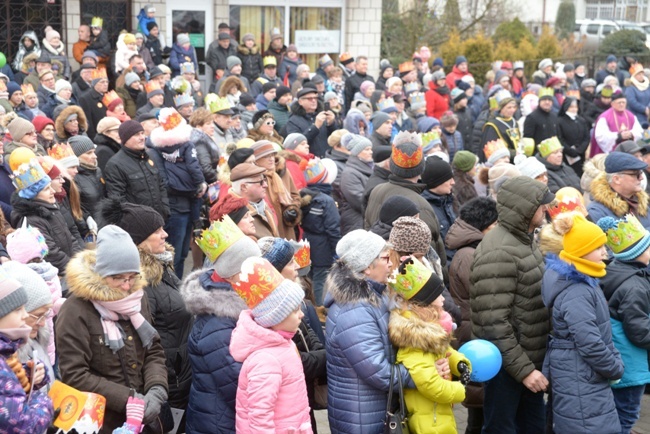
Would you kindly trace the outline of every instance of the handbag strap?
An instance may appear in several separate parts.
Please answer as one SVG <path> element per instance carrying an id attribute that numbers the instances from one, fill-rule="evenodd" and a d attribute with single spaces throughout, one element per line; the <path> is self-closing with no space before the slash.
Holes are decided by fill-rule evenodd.
<path id="1" fill-rule="evenodd" d="M 388 394 L 387 407 L 386 412 L 389 413 L 391 412 L 391 406 L 393 395 L 393 390 L 394 378 L 396 369 L 395 365 L 391 363 L 391 370 L 389 386 Z"/>
<path id="2" fill-rule="evenodd" d="M 404 399 L 403 386 L 402 378 L 400 373 L 399 372 L 399 364 L 392 365 L 397 373 L 397 374 L 399 386 L 399 391 L 400 409 L 402 416 L 405 417 L 407 413 L 407 412 Z"/>

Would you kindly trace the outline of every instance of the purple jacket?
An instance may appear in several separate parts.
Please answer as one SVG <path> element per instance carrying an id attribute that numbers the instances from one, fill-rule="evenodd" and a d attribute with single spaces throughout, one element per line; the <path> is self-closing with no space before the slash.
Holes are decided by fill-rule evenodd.
<path id="1" fill-rule="evenodd" d="M 52 420 L 53 410 L 51 401 L 45 391 L 37 390 L 49 383 L 47 377 L 40 385 L 36 385 L 30 403 L 26 405 L 27 397 L 16 375 L 5 361 L 16 352 L 21 342 L 11 341 L 0 333 L 0 409 L 0 433 L 41 433 L 46 431 Z"/>

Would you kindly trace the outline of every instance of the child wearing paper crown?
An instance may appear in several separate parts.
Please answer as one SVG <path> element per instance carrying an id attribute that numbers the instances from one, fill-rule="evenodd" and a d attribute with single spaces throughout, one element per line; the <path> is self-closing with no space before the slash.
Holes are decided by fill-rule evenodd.
<path id="1" fill-rule="evenodd" d="M 37 363 L 33 376 L 29 374 L 33 365 L 28 364 L 22 365 L 18 360 L 16 353 L 18 349 L 28 338 L 32 330 L 26 323 L 28 316 L 24 306 L 28 300 L 27 293 L 18 281 L 9 278 L 5 271 L 0 268 L 0 423 L 0 432 L 44 433 L 52 421 L 53 413 L 51 399 L 40 389 L 49 382 L 42 364 Z M 33 386 L 34 390 L 30 400 L 27 395 Z"/>
<path id="2" fill-rule="evenodd" d="M 551 315 L 552 333 L 544 362 L 543 373 L 550 382 L 553 392 L 552 408 L 554 431 L 560 433 L 621 433 L 610 383 L 618 381 L 622 377 L 624 368 L 619 352 L 614 347 L 607 303 L 596 279 L 606 276 L 606 264 L 602 261 L 608 257 L 605 247 L 607 237 L 597 225 L 588 221 L 582 214 L 573 212 L 557 216 L 552 222 L 556 231 L 563 235 L 563 247 L 558 256 L 549 253 L 546 258 L 546 268 L 542 283 L 542 298 Z"/>
<path id="3" fill-rule="evenodd" d="M 452 337 L 451 332 L 442 322 L 444 311 L 442 307 L 444 300 L 442 293 L 445 286 L 439 277 L 412 255 L 402 261 L 389 281 L 389 285 L 396 295 L 396 303 L 398 307 L 391 311 L 388 329 L 390 340 L 397 348 L 396 363 L 401 363 L 406 367 L 416 387 L 415 389 L 404 389 L 404 398 L 410 417 L 408 421 L 411 432 L 419 434 L 428 433 L 456 433 L 456 424 L 452 410 L 453 404 L 462 402 L 465 398 L 465 385 L 470 381 L 471 363 L 461 354 L 450 347 Z M 450 377 L 440 375 L 436 366 L 437 361 L 448 357 L 451 373 L 461 378 L 462 384 L 450 381 Z"/>
<path id="4" fill-rule="evenodd" d="M 598 220 L 598 224 L 607 234 L 607 246 L 612 252 L 614 259 L 606 266 L 607 275 L 600 280 L 600 285 L 608 302 L 610 319 L 612 327 L 614 345 L 621 354 L 625 368 L 624 374 L 619 383 L 612 385 L 614 397 L 622 432 L 629 432 L 639 418 L 640 407 L 646 384 L 650 384 L 649 354 L 650 346 L 650 281 L 647 267 L 650 262 L 650 233 L 632 214 L 619 219 L 604 217 Z"/>
<path id="5" fill-rule="evenodd" d="M 262 258 L 249 258 L 242 264 L 239 282 L 234 288 L 249 308 L 242 312 L 231 337 L 230 351 L 234 359 L 242 364 L 238 383 L 236 405 L 236 429 L 239 434 L 266 432 L 283 433 L 312 433 L 305 379 L 300 356 L 292 339 L 299 327 L 303 314 L 300 307 L 305 293 L 296 283 L 284 278 L 269 261 Z"/>

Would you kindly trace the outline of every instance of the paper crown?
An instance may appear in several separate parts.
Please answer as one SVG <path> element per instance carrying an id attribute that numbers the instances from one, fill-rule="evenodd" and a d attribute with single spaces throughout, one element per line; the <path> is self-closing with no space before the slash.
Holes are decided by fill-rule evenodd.
<path id="1" fill-rule="evenodd" d="M 429 132 L 421 134 L 422 142 L 423 146 L 427 146 L 430 143 L 436 141 L 440 143 L 441 143 L 440 134 L 439 132 L 435 131 L 429 131 Z"/>
<path id="2" fill-rule="evenodd" d="M 345 53 L 341 53 L 339 57 L 339 61 L 342 63 L 352 60 L 354 60 L 353 59 L 352 55 L 348 52 L 343 52 Z"/>
<path id="3" fill-rule="evenodd" d="M 648 232 L 634 215 L 628 214 L 618 220 L 612 217 L 603 217 L 598 221 L 598 225 L 605 233 L 607 237 L 607 245 L 615 255 L 619 255 L 631 248 L 639 241 L 648 235 Z M 644 251 L 640 251 L 634 256 L 628 259 L 633 259 L 640 255 Z"/>
<path id="4" fill-rule="evenodd" d="M 72 148 L 69 144 L 65 143 L 59 143 L 61 144 L 56 144 L 52 146 L 52 147 L 48 149 L 48 155 L 56 160 L 61 160 L 65 158 L 72 157 L 76 157 Z"/>
<path id="5" fill-rule="evenodd" d="M 298 245 L 294 254 L 294 258 L 300 269 L 307 267 L 311 265 L 310 248 L 310 242 L 306 241 L 300 241 L 296 243 Z"/>
<path id="6" fill-rule="evenodd" d="M 21 85 L 21 89 L 24 97 L 25 96 L 31 94 L 36 94 L 36 93 L 32 85 L 30 84 L 25 84 Z"/>
<path id="7" fill-rule="evenodd" d="M 221 111 L 230 109 L 231 108 L 230 104 L 226 98 L 222 98 L 215 95 L 216 98 L 210 100 L 208 104 L 208 108 L 211 112 L 212 113 L 216 113 Z"/>
<path id="8" fill-rule="evenodd" d="M 407 61 L 400 64 L 399 65 L 399 70 L 400 74 L 404 74 L 414 70 L 416 68 L 415 67 L 412 61 Z"/>
<path id="9" fill-rule="evenodd" d="M 310 159 L 304 171 L 304 176 L 307 184 L 316 184 L 320 182 L 326 178 L 328 173 L 326 167 L 318 157 Z"/>
<path id="10" fill-rule="evenodd" d="M 418 260 L 415 258 L 411 258 L 402 263 L 392 274 L 388 281 L 389 286 L 397 293 L 407 300 L 413 298 L 427 283 L 433 272 Z"/>
<path id="11" fill-rule="evenodd" d="M 556 218 L 558 214 L 569 212 L 580 212 L 582 215 L 587 216 L 587 211 L 584 205 L 584 200 L 582 194 L 576 189 L 572 187 L 563 187 L 556 192 L 556 197 L 553 205 L 548 207 L 548 212 L 552 220 Z"/>
<path id="12" fill-rule="evenodd" d="M 540 142 L 538 146 L 538 151 L 542 157 L 546 158 L 548 156 L 552 153 L 559 149 L 562 149 L 562 145 L 557 137 L 553 136 Z"/>
<path id="13" fill-rule="evenodd" d="M 650 144 L 650 130 L 648 129 L 644 129 L 643 132 L 641 140 L 645 143 L 648 144 Z"/>
<path id="14" fill-rule="evenodd" d="M 411 105 L 420 103 L 424 104 L 425 102 L 425 94 L 420 92 L 416 92 L 409 95 L 408 100 Z"/>
<path id="15" fill-rule="evenodd" d="M 538 96 L 539 98 L 546 97 L 553 97 L 555 92 L 553 88 L 543 87 L 544 88 L 540 88 L 538 92 Z"/>
<path id="16" fill-rule="evenodd" d="M 392 150 L 391 159 L 394 164 L 401 168 L 407 169 L 416 167 L 422 162 L 423 154 L 423 150 L 422 146 L 417 146 L 417 149 L 410 156 L 399 148 L 399 146 L 393 145 Z"/>
<path id="17" fill-rule="evenodd" d="M 506 149 L 507 147 L 503 140 L 499 139 L 496 139 L 486 143 L 483 148 L 483 150 L 486 160 L 489 159 L 492 154 L 496 151 L 502 149 Z"/>
<path id="18" fill-rule="evenodd" d="M 216 220 L 211 224 L 209 228 L 202 231 L 201 236 L 197 238 L 195 242 L 201 249 L 208 259 L 213 262 L 226 250 L 237 241 L 245 236 L 241 230 L 232 220 L 227 214 L 220 220 Z"/>
<path id="19" fill-rule="evenodd" d="M 191 92 L 191 86 L 188 80 L 183 77 L 180 75 L 173 78 L 170 84 L 173 91 L 178 94 L 189 93 Z"/>
<path id="20" fill-rule="evenodd" d="M 37 183 L 47 176 L 45 172 L 38 162 L 39 161 L 35 158 L 29 161 L 18 166 L 18 167 L 13 173 L 12 184 L 19 190 L 23 190 Z"/>
<path id="21" fill-rule="evenodd" d="M 91 27 L 103 28 L 103 19 L 100 17 L 96 17 L 96 16 L 92 18 L 91 23 Z"/>
<path id="22" fill-rule="evenodd" d="M 490 111 L 491 110 L 498 110 L 499 106 L 499 105 L 495 97 L 496 96 L 492 96 L 488 99 Z"/>
<path id="23" fill-rule="evenodd" d="M 259 257 L 250 257 L 243 262 L 239 276 L 239 282 L 234 285 L 234 289 L 250 309 L 253 309 L 269 295 L 283 282 L 284 278 L 267 259 Z"/>
<path id="24" fill-rule="evenodd" d="M 165 107 L 160 110 L 158 119 L 160 124 L 166 132 L 172 130 L 178 126 L 186 123 L 185 119 L 173 108 Z"/>
<path id="25" fill-rule="evenodd" d="M 494 95 L 495 101 L 496 99 L 497 104 L 501 104 L 501 102 L 509 98 L 512 99 L 512 94 L 507 90 L 504 89 L 499 91 Z"/>
<path id="26" fill-rule="evenodd" d="M 404 85 L 404 90 L 405 94 L 408 94 L 412 92 L 419 92 L 420 88 L 418 83 L 416 82 L 411 82 Z M 409 100 L 410 102 L 410 98 L 409 96 Z"/>
<path id="27" fill-rule="evenodd" d="M 209 93 L 205 95 L 204 100 L 204 105 L 206 109 L 210 109 L 210 104 L 211 104 L 219 98 L 219 97 L 217 94 L 213 93 Z"/>
<path id="28" fill-rule="evenodd" d="M 12 171 L 15 171 L 21 164 L 26 163 L 35 158 L 37 158 L 36 154 L 30 149 L 23 147 L 18 147 L 10 154 L 8 158 L 8 162 Z"/>
<path id="29" fill-rule="evenodd" d="M 387 98 L 377 104 L 379 111 L 381 111 L 392 110 L 397 111 L 394 100 L 393 98 Z"/>
<path id="30" fill-rule="evenodd" d="M 161 88 L 158 83 L 158 82 L 154 81 L 150 81 L 145 84 L 145 91 L 147 95 L 147 97 L 155 96 L 157 94 L 163 94 L 163 92 Z"/>
<path id="31" fill-rule="evenodd" d="M 110 107 L 112 103 L 116 102 L 114 101 L 119 101 L 119 103 L 123 103 L 123 102 L 117 93 L 113 90 L 112 90 L 108 92 L 107 92 L 102 99 L 103 104 L 107 107 Z"/>
<path id="32" fill-rule="evenodd" d="M 195 72 L 194 62 L 185 62 L 180 65 L 180 72 L 181 74 L 190 73 L 194 74 Z"/>
<path id="33" fill-rule="evenodd" d="M 173 97 L 175 108 L 179 108 L 184 105 L 189 104 L 194 104 L 194 100 L 191 95 L 184 93 L 182 93 L 177 95 Z"/>
<path id="34" fill-rule="evenodd" d="M 520 143 L 519 143 L 522 148 L 523 153 L 528 157 L 533 156 L 535 149 L 535 143 L 533 138 L 527 138 L 525 137 L 521 139 Z"/>
<path id="35" fill-rule="evenodd" d="M 513 69 L 515 70 L 520 69 L 524 69 L 524 62 L 522 61 L 515 61 L 513 64 Z"/>
<path id="36" fill-rule="evenodd" d="M 276 56 L 265 56 L 263 59 L 263 65 L 264 67 L 271 66 L 277 66 L 277 59 L 274 57 Z"/>
<path id="37" fill-rule="evenodd" d="M 639 63 L 635 63 L 630 67 L 629 72 L 632 77 L 636 74 L 644 71 L 644 69 L 643 65 Z"/>
<path id="38" fill-rule="evenodd" d="M 600 93 L 602 97 L 611 98 L 614 92 L 614 89 L 610 86 L 607 85 L 603 87 Z"/>
<path id="39" fill-rule="evenodd" d="M 91 75 L 91 80 L 96 80 L 107 79 L 107 74 L 105 69 L 103 68 L 96 68 L 92 70 Z"/>

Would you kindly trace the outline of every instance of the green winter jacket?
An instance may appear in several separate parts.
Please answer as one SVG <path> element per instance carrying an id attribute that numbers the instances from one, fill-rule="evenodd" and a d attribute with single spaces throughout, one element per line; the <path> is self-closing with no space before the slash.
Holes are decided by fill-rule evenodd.
<path id="1" fill-rule="evenodd" d="M 541 183 L 525 177 L 518 177 L 505 181 L 497 196 L 498 226 L 487 233 L 476 249 L 470 275 L 470 296 L 472 332 L 477 338 L 488 340 L 498 346 L 503 358 L 503 367 L 514 378 L 520 382 L 535 369 L 541 370 L 545 354 L 547 338 L 550 329 L 548 312 L 542 301 L 541 284 L 544 271 L 543 256 L 528 230 L 530 222 L 548 188 Z"/>

